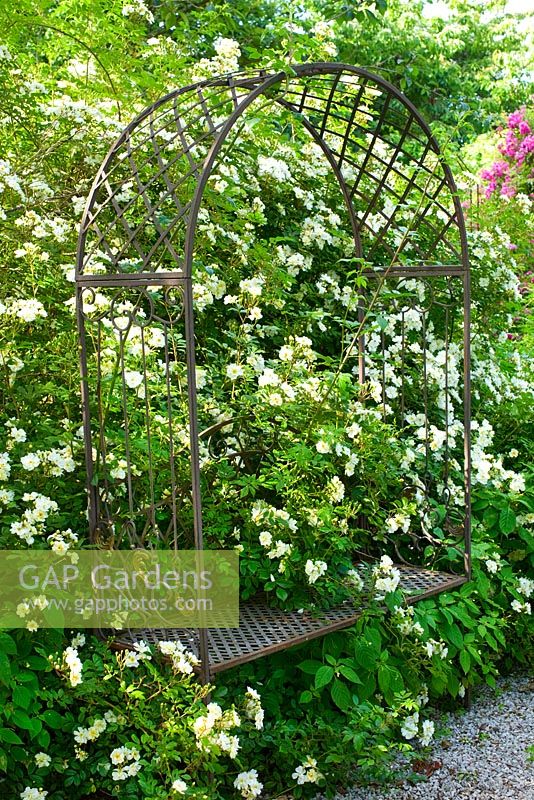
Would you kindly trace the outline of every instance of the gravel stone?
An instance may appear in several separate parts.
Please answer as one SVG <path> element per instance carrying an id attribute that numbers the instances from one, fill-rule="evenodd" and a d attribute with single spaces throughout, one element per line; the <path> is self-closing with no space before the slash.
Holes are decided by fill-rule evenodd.
<path id="1" fill-rule="evenodd" d="M 435 716 L 436 728 L 444 731 L 425 760 L 442 764 L 423 782 L 415 785 L 406 781 L 390 789 L 367 787 L 356 787 L 336 796 L 336 800 L 534 800 L 534 763 L 529 760 L 528 747 L 534 745 L 534 680 L 525 676 L 499 679 L 497 692 L 485 686 L 474 698 L 472 707 L 465 713 L 445 713 Z"/>

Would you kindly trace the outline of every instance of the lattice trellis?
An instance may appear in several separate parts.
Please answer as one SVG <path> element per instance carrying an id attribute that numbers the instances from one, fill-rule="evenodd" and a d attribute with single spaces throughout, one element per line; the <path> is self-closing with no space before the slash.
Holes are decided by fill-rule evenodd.
<path id="1" fill-rule="evenodd" d="M 359 381 L 374 384 L 386 414 L 391 412 L 387 391 L 395 394 L 395 413 L 402 426 L 416 403 L 425 440 L 425 460 L 434 458 L 429 439 L 435 412 L 426 374 L 443 367 L 445 392 L 445 450 L 441 480 L 435 488 L 450 503 L 449 476 L 452 445 L 463 439 L 464 494 L 447 523 L 464 543 L 464 574 L 459 576 L 402 566 L 404 588 L 426 596 L 460 584 L 469 575 L 470 505 L 469 267 L 464 220 L 453 177 L 431 132 L 413 105 L 392 85 L 365 70 L 341 64 L 308 64 L 295 67 L 291 75 L 254 72 L 212 78 L 170 93 L 142 112 L 121 134 L 99 169 L 89 196 L 80 231 L 76 274 L 90 527 L 92 540 L 119 547 L 125 536 L 133 546 L 181 547 L 185 531 L 181 513 L 185 496 L 191 507 L 194 547 L 203 548 L 200 448 L 208 439 L 214 448 L 225 423 L 200 431 L 197 410 L 192 272 L 197 228 L 207 183 L 250 109 L 265 101 L 302 124 L 322 151 L 340 188 L 357 258 L 364 260 L 368 287 L 360 293 L 359 316 L 363 320 L 370 293 L 383 294 L 383 313 L 395 320 L 393 326 L 372 326 L 358 339 Z M 177 638 L 192 646 L 201 656 L 203 679 L 213 672 L 353 623 L 358 611 L 344 606 L 316 618 L 297 616 L 250 604 L 242 609 L 241 628 L 236 631 L 158 631 L 126 632 L 117 640 L 126 646 L 137 638 Z M 133 465 L 129 419 L 130 387 L 137 382 L 136 413 L 144 415 L 146 471 L 140 476 Z M 123 458 L 107 452 L 106 429 L 112 419 L 121 419 Z M 440 365 L 428 346 L 428 325 L 439 326 L 445 361 Z M 172 415 L 186 401 L 190 440 L 178 437 Z M 463 406 L 463 428 L 449 426 L 448 397 L 457 395 Z M 160 383 L 150 382 L 150 345 L 157 339 Z M 127 369 L 126 356 L 134 348 L 143 365 L 135 375 Z M 112 474 L 124 484 L 124 512 L 121 519 Z M 167 431 L 156 437 L 151 429 L 155 402 L 160 409 L 159 422 Z M 392 364 L 401 375 L 398 387 L 387 389 L 387 373 Z M 158 481 L 162 460 L 168 465 L 168 487 L 162 493 Z M 429 468 L 413 491 L 430 491 Z M 462 340 L 455 340 L 452 321 L 461 313 Z M 110 373 L 120 388 L 112 404 L 109 386 Z M 111 329 L 117 343 L 112 353 L 103 343 Z M 427 286 L 423 302 L 418 280 Z M 422 376 L 421 389 L 416 389 L 415 375 Z M 426 540 L 439 542 L 428 529 Z M 406 562 L 406 549 L 398 557 Z"/>

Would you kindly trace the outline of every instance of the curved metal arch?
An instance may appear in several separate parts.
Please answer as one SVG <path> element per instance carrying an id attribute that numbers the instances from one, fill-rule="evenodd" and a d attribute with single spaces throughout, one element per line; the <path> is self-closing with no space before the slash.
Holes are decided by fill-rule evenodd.
<path id="1" fill-rule="evenodd" d="M 295 114 L 322 150 L 340 187 L 350 219 L 357 256 L 366 257 L 361 235 L 373 229 L 367 220 L 382 192 L 394 200 L 395 210 L 388 216 L 380 211 L 386 222 L 371 249 L 380 249 L 388 232 L 395 231 L 395 214 L 414 188 L 428 205 L 415 220 L 448 246 L 455 263 L 426 263 L 424 256 L 410 265 L 395 261 L 395 250 L 390 265 L 377 264 L 376 277 L 459 277 L 463 280 L 464 304 L 465 528 L 465 574 L 469 577 L 470 458 L 469 267 L 465 222 L 454 178 L 430 129 L 414 105 L 391 83 L 368 70 L 344 64 L 326 62 L 294 66 L 291 76 L 283 72 L 272 74 L 261 71 L 210 78 L 170 92 L 142 111 L 125 129 L 110 148 L 92 184 L 80 227 L 76 265 L 78 323 L 81 342 L 82 399 L 84 410 L 84 431 L 89 498 L 89 520 L 92 531 L 98 529 L 98 488 L 92 483 L 91 428 L 82 292 L 88 287 L 106 286 L 113 287 L 179 286 L 183 293 L 189 403 L 191 482 L 194 517 L 195 547 L 201 550 L 203 545 L 198 424 L 197 420 L 192 272 L 196 228 L 206 186 L 230 133 L 254 101 L 285 81 L 304 85 L 296 103 L 291 102 L 286 93 L 272 100 Z M 201 107 L 209 129 L 202 141 L 213 140 L 201 163 L 194 160 L 179 118 L 174 119 L 184 148 L 178 156 L 190 161 L 190 176 L 194 187 L 186 208 L 180 207 L 168 226 L 156 227 L 156 241 L 139 253 L 143 268 L 122 272 L 121 259 L 127 260 L 129 246 L 137 247 L 136 235 L 151 223 L 162 203 L 155 205 L 143 192 L 161 179 L 165 184 L 163 200 L 178 203 L 171 177 L 165 173 L 171 161 L 164 161 L 165 144 L 160 147 L 155 138 L 166 126 L 154 131 L 154 113 L 168 105 L 172 113 L 178 98 L 188 98 L 200 92 L 200 101 L 191 108 Z M 384 100 L 384 109 L 374 108 L 378 116 L 368 115 L 377 127 L 367 126 L 372 135 L 369 147 L 363 149 L 363 161 L 355 182 L 351 187 L 343 173 L 342 164 L 352 164 L 348 154 L 360 100 L 366 87 L 378 89 Z M 133 199 L 120 206 L 117 197 L 126 184 L 123 178 L 114 189 L 108 178 L 120 173 L 121 152 L 132 169 L 135 150 L 144 146 L 151 144 L 149 167 L 154 171 L 147 184 L 139 183 Z M 214 126 L 211 116 L 214 108 L 203 108 L 202 89 L 231 91 L 233 110 Z M 86 268 L 87 238 L 90 231 L 97 231 L 97 248 L 102 242 L 108 247 L 110 267 L 105 274 Z M 334 78 L 325 96 L 316 97 L 324 107 L 306 106 L 306 80 L 319 76 Z M 398 102 L 408 115 L 399 128 L 393 115 L 391 129 L 401 136 L 392 144 L 380 130 L 392 101 Z M 417 184 L 417 167 L 433 178 L 424 160 L 431 152 L 440 171 L 437 191 L 428 193 Z M 348 91 L 345 98 L 354 103 L 347 118 L 342 115 L 343 103 L 335 97 L 344 74 L 360 79 L 355 96 Z M 386 174 L 403 178 L 405 184 L 399 195 L 383 176 L 378 178 L 366 168 L 372 158 Z M 148 269 L 159 248 L 165 248 L 175 262 L 171 272 Z M 129 230 L 126 213 L 140 197 L 145 206 L 140 224 L 133 232 Z M 208 678 L 210 663 L 206 631 L 199 631 L 198 636 L 203 678 Z M 115 223 L 127 242 L 115 257 L 106 240 Z M 183 259 L 178 259 L 172 238 L 178 222 L 184 220 Z M 446 216 L 444 227 L 436 228 L 424 217 L 431 207 Z M 413 126 L 418 130 L 413 139 L 424 155 L 415 155 L 402 147 Z M 444 235 L 451 226 L 457 229 L 459 240 L 458 254 Z M 372 151 L 378 140 L 388 145 L 393 154 L 382 157 Z M 330 117 L 346 125 L 343 135 L 327 128 Z M 132 135 L 146 127 L 150 130 L 146 138 L 132 148 Z M 440 202 L 439 193 L 445 188 L 454 211 L 450 212 Z M 97 227 L 111 210 L 111 223 L 102 234 Z M 330 134 L 343 140 L 339 152 L 327 141 Z M 404 173 L 401 167 L 412 159 L 415 171 Z M 354 207 L 354 197 L 366 210 L 359 216 Z M 370 181 L 364 192 L 358 185 L 363 176 Z M 107 196 L 99 209 L 97 205 L 102 189 Z M 314 120 L 314 114 L 319 114 L 319 125 Z M 245 93 L 238 98 L 237 89 Z"/>
<path id="2" fill-rule="evenodd" d="M 256 99 L 270 88 L 282 82 L 288 76 L 284 71 L 269 77 L 240 104 L 228 119 L 207 156 L 202 174 L 198 182 L 193 199 L 186 240 L 185 259 L 185 276 L 191 274 L 196 226 L 205 188 L 225 141 L 239 119 Z M 414 105 L 404 94 L 388 81 L 367 70 L 342 63 L 324 62 L 309 65 L 305 64 L 292 67 L 298 77 L 306 77 L 318 74 L 335 74 L 341 76 L 344 72 L 362 77 L 380 86 L 402 103 L 410 112 L 428 138 L 428 141 L 436 155 L 442 155 L 439 146 L 427 123 Z M 317 134 L 312 123 L 304 115 L 302 121 L 323 151 L 340 184 L 351 222 L 358 257 L 364 257 L 361 242 L 357 218 L 344 181 L 329 149 L 326 145 L 321 134 Z M 466 229 L 463 212 L 458 196 L 458 190 L 451 171 L 446 162 L 442 161 L 441 165 L 444 171 L 454 204 L 457 224 L 460 232 L 462 252 L 462 266 L 466 271 L 469 267 Z"/>
<path id="3" fill-rule="evenodd" d="M 185 277 L 190 275 L 194 244 L 195 229 L 205 187 L 215 165 L 219 154 L 235 124 L 253 102 L 271 88 L 293 79 L 302 80 L 316 76 L 336 76 L 327 101 L 320 132 L 302 111 L 306 90 L 302 93 L 301 108 L 296 108 L 283 98 L 273 98 L 286 108 L 297 113 L 305 127 L 322 149 L 339 183 L 349 215 L 358 257 L 366 256 L 361 247 L 360 222 L 354 208 L 350 192 L 341 170 L 341 164 L 346 157 L 347 145 L 361 93 L 348 120 L 342 150 L 336 164 L 336 157 L 325 141 L 326 122 L 331 112 L 336 109 L 336 93 L 343 74 L 356 77 L 382 91 L 388 104 L 393 97 L 410 113 L 408 127 L 415 122 L 424 135 L 427 152 L 431 150 L 440 161 L 443 177 L 454 207 L 454 214 L 450 216 L 445 229 L 437 232 L 437 243 L 452 223 L 459 231 L 461 258 L 460 271 L 468 270 L 468 260 L 465 222 L 454 178 L 427 123 L 412 102 L 392 84 L 383 78 L 365 69 L 345 64 L 325 62 L 299 65 L 292 68 L 292 75 L 284 72 L 268 74 L 263 71 L 251 73 L 234 73 L 228 76 L 203 80 L 172 91 L 142 111 L 124 130 L 109 150 L 94 180 L 83 215 L 78 244 L 76 267 L 77 278 L 89 273 L 84 270 L 84 260 L 87 235 L 97 220 L 100 210 L 94 213 L 98 192 L 107 180 L 115 161 L 133 133 L 158 110 L 181 97 L 186 97 L 203 89 L 221 87 L 246 89 L 248 93 L 238 103 L 236 98 L 234 110 L 226 119 L 215 139 L 196 179 L 196 183 L 186 226 L 183 268 L 179 271 Z M 147 256 L 148 263 L 159 246 L 167 243 L 174 226 L 182 217 L 178 217 L 163 231 Z M 383 162 L 385 169 L 401 175 L 395 163 L 402 151 L 398 143 L 390 163 Z M 371 177 L 377 184 L 370 206 L 376 201 L 382 191 L 392 191 L 391 187 Z M 407 192 L 417 185 L 411 179 L 403 196 L 398 197 L 401 204 Z M 386 219 L 387 223 L 379 238 L 381 242 L 393 219 Z M 444 210 L 436 197 L 429 199 L 428 209 L 434 203 Z M 363 171 L 371 154 L 372 145 L 366 155 Z M 377 128 L 373 141 L 382 140 Z M 156 172 L 156 177 L 164 176 L 164 168 Z M 121 217 L 121 210 L 116 208 L 116 218 Z M 368 208 L 363 216 L 365 220 L 370 212 Z"/>

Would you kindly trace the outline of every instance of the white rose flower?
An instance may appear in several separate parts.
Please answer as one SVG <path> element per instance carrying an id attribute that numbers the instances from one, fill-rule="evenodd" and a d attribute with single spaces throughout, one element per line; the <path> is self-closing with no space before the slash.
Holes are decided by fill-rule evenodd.
<path id="1" fill-rule="evenodd" d="M 315 561 L 308 559 L 305 565 L 305 572 L 308 578 L 308 581 L 310 585 L 315 583 L 319 578 L 327 572 L 328 567 L 325 561 L 317 560 Z"/>
<path id="2" fill-rule="evenodd" d="M 124 370 L 124 380 L 127 386 L 133 389 L 138 388 L 142 384 L 143 380 L 143 376 L 140 372 L 132 370 Z"/>
<path id="3" fill-rule="evenodd" d="M 422 734 L 420 738 L 421 743 L 423 746 L 427 746 L 433 738 L 435 727 L 433 722 L 429 720 L 425 720 L 422 725 Z"/>
<path id="4" fill-rule="evenodd" d="M 272 535 L 270 532 L 266 531 L 262 531 L 259 535 L 259 540 L 260 544 L 264 547 L 270 547 L 272 543 Z"/>
<path id="5" fill-rule="evenodd" d="M 247 772 L 243 772 L 239 773 L 234 782 L 234 786 L 241 794 L 244 800 L 253 800 L 261 794 L 264 785 L 258 780 L 258 775 L 257 770 L 253 769 Z"/>
<path id="6" fill-rule="evenodd" d="M 21 464 L 24 469 L 28 471 L 32 471 L 37 468 L 41 464 L 41 460 L 39 456 L 35 453 L 29 453 L 21 457 Z"/>
<path id="7" fill-rule="evenodd" d="M 418 731 L 419 717 L 419 713 L 415 712 L 413 715 L 409 716 L 405 719 L 401 728 L 401 733 L 404 738 L 408 740 L 413 739 L 417 735 Z"/>
<path id="8" fill-rule="evenodd" d="M 234 381 L 243 376 L 244 370 L 242 366 L 235 363 L 226 365 L 226 375 L 230 380 Z"/>

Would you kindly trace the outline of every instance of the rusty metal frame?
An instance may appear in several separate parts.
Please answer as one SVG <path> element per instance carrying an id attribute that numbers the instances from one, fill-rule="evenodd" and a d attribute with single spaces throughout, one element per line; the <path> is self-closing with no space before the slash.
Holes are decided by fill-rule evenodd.
<path id="1" fill-rule="evenodd" d="M 463 288 L 463 382 L 465 498 L 463 533 L 464 547 L 464 575 L 439 576 L 434 585 L 424 585 L 424 597 L 457 585 L 470 578 L 470 482 L 471 478 L 470 441 L 471 394 L 470 385 L 470 275 L 465 223 L 456 185 L 431 130 L 413 104 L 392 84 L 367 70 L 336 62 L 297 65 L 288 73 L 269 74 L 261 70 L 209 79 L 172 91 L 147 108 L 128 125 L 110 149 L 95 177 L 81 222 L 76 263 L 77 322 L 80 340 L 81 390 L 91 537 L 94 541 L 101 524 L 102 505 L 93 456 L 90 403 L 93 388 L 89 374 L 83 296 L 89 290 L 129 287 L 142 290 L 153 285 L 182 292 L 185 329 L 195 549 L 203 549 L 202 509 L 195 371 L 195 353 L 192 270 L 197 225 L 205 188 L 229 135 L 255 100 L 269 93 L 280 106 L 294 113 L 323 152 L 337 180 L 350 222 L 356 258 L 367 259 L 381 248 L 391 257 L 386 265 L 379 260 L 364 272 L 373 286 L 393 278 L 442 278 L 459 280 Z M 385 240 L 397 226 L 397 211 L 412 191 L 423 197 L 413 222 L 433 233 L 432 247 L 426 253 L 415 243 L 418 257 L 414 264 L 400 258 L 400 249 Z M 195 646 L 201 660 L 201 677 L 206 682 L 213 672 L 272 651 L 274 647 L 258 646 L 252 655 L 220 660 L 210 649 L 208 631 L 197 631 Z M 289 615 L 287 636 L 275 646 L 276 650 L 352 623 L 357 615 L 353 610 L 308 631 L 292 634 Z M 394 199 L 395 209 L 385 220 L 379 235 L 375 236 L 368 220 L 382 194 Z M 133 228 L 127 217 L 137 201 L 145 205 L 141 223 Z M 168 171 L 182 157 L 188 166 L 180 180 L 173 182 Z M 360 381 L 365 379 L 365 341 L 362 334 L 358 340 Z M 95 254 L 103 248 L 108 265 L 106 272 L 92 269 Z M 170 223 L 160 219 L 159 211 L 167 201 L 176 209 Z M 430 209 L 438 209 L 445 219 L 441 228 L 425 218 Z M 156 240 L 145 248 L 140 241 L 149 225 L 156 231 Z M 406 181 L 400 196 L 387 180 L 390 174 Z M 121 267 L 133 249 L 138 265 L 133 273 Z M 370 136 L 361 162 L 355 156 L 366 130 Z M 372 111 L 364 102 L 369 91 L 383 103 Z M 136 188 L 131 199 L 121 199 L 130 176 Z M 174 143 L 168 154 L 157 139 L 168 135 Z M 344 175 L 346 166 L 359 173 L 352 186 Z M 365 179 L 375 187 L 369 196 L 360 190 L 360 182 Z M 387 159 L 374 149 L 379 142 L 392 151 Z M 182 244 L 178 248 L 173 238 L 180 225 L 184 228 Z M 118 231 L 124 242 L 117 254 L 112 248 Z M 433 257 L 439 246 L 447 255 L 442 264 Z M 162 190 L 153 201 L 149 192 L 161 180 Z M 194 192 L 181 196 L 188 181 L 194 181 Z M 151 147 L 147 160 L 137 163 L 144 147 Z M 365 295 L 361 293 L 359 317 L 364 318 Z M 440 176 L 426 162 L 431 153 Z M 366 249 L 362 235 L 375 237 Z M 159 267 L 165 258 L 171 260 L 172 268 Z M 356 211 L 355 200 L 366 207 L 363 213 Z M 266 614 L 257 610 L 258 618 L 269 624 Z M 144 182 L 141 172 L 147 168 L 151 176 Z M 187 138 L 193 129 L 197 131 L 197 139 Z M 334 127 L 346 125 L 343 136 Z M 375 175 L 372 164 L 385 171 Z M 403 163 L 410 161 L 410 171 L 404 171 Z M 219 110 L 227 115 L 221 119 L 215 115 Z M 126 177 L 119 177 L 126 164 Z M 458 236 L 457 245 L 449 237 Z"/>

